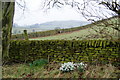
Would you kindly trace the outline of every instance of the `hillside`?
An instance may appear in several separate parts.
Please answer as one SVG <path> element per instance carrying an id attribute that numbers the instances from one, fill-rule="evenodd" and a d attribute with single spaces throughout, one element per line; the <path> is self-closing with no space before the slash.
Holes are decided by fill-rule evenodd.
<path id="1" fill-rule="evenodd" d="M 72 40 L 74 39 L 79 40 L 86 39 L 84 40 L 89 39 L 117 39 L 119 38 L 119 34 L 118 34 L 119 32 L 114 28 L 119 28 L 118 26 L 120 18 L 116 17 L 112 17 L 112 18 L 107 19 L 95 22 L 96 23 L 89 24 L 85 26 L 83 26 L 84 28 L 80 30 L 75 31 L 66 33 L 63 33 L 55 35 L 45 37 L 33 38 L 29 39 L 32 40 L 50 40 L 57 39 L 62 40 L 60 39 L 68 40 Z"/>
<path id="2" fill-rule="evenodd" d="M 28 33 L 33 32 L 37 32 L 51 30 L 58 29 L 56 28 L 63 29 L 70 28 L 79 26 L 83 26 L 89 24 L 90 24 L 90 22 L 84 21 L 71 20 L 67 21 L 53 21 L 39 24 L 28 25 L 24 26 L 19 26 L 19 25 L 14 23 L 13 26 L 12 33 L 15 34 L 20 34 L 24 32 L 22 31 L 26 29 L 28 32 Z"/>
<path id="3" fill-rule="evenodd" d="M 60 29 L 69 28 L 80 26 L 86 25 L 91 23 L 89 22 L 83 21 L 79 21 L 71 20 L 69 21 L 54 21 L 40 24 L 38 27 L 42 29 L 50 30 L 54 30 L 55 28 L 59 27 Z M 32 28 L 35 26 L 30 26 Z"/>

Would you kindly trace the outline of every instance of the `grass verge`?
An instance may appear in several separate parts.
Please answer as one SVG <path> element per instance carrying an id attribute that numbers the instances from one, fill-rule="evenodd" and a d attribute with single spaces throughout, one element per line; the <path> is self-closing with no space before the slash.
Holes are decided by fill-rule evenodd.
<path id="1" fill-rule="evenodd" d="M 82 77 L 83 78 L 119 78 L 119 74 L 120 70 L 110 64 L 100 66 L 99 64 L 99 66 L 93 65 L 88 66 L 86 70 L 82 73 L 78 70 L 77 69 L 73 71 L 64 73 L 59 70 L 60 64 L 56 63 L 57 64 L 53 63 L 50 63 L 42 67 L 32 67 L 32 68 L 27 64 L 18 64 L 10 65 L 6 65 L 2 67 L 2 77 L 5 78 L 78 78 Z"/>

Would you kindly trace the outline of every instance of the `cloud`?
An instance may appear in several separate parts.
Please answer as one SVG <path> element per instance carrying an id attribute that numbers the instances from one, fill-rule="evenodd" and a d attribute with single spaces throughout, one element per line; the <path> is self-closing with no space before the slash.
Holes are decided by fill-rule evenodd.
<path id="1" fill-rule="evenodd" d="M 82 21 L 86 20 L 78 13 L 72 8 L 68 6 L 65 6 L 59 9 L 55 8 L 53 8 L 47 12 L 46 13 L 42 11 L 44 10 L 41 9 L 41 5 L 42 5 L 40 1 L 41 0 L 25 0 L 26 4 L 26 9 L 27 7 L 26 12 L 25 10 L 23 14 L 23 10 L 19 8 L 19 5 L 15 5 L 15 10 L 14 23 L 16 23 L 20 25 L 28 25 L 38 23 L 42 23 L 51 21 L 55 21 L 58 20 L 56 21 L 63 20 L 84 20 Z"/>

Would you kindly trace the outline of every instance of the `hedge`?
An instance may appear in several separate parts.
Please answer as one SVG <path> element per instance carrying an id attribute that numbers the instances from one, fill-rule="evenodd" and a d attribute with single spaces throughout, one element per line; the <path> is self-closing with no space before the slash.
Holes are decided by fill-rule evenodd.
<path id="1" fill-rule="evenodd" d="M 84 62 L 90 62 L 92 63 L 97 62 L 101 63 L 101 62 L 105 63 L 110 62 L 119 64 L 117 63 L 120 61 L 119 58 L 119 52 L 120 42 L 113 41 L 99 40 L 88 40 L 84 41 L 76 40 L 53 40 L 35 41 L 17 40 L 12 40 L 10 46 L 9 54 L 10 58 L 9 60 L 12 61 L 19 61 L 24 62 L 24 61 L 28 62 L 43 58 L 46 59 L 50 58 L 49 59 L 50 61 L 61 62 L 70 62 L 68 61 L 77 62 L 81 61 Z"/>

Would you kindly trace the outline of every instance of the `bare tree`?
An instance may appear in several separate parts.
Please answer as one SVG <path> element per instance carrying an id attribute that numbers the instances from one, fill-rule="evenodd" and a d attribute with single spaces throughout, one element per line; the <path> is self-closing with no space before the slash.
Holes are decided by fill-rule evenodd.
<path id="1" fill-rule="evenodd" d="M 120 1 L 116 0 L 111 0 L 110 2 L 108 1 L 102 1 L 100 4 L 104 5 L 106 7 L 110 10 L 114 12 L 120 16 Z"/>
<path id="2" fill-rule="evenodd" d="M 112 35 L 107 33 L 110 33 L 110 30 L 108 30 L 108 26 L 109 27 L 116 31 L 114 31 L 112 32 L 118 31 L 116 32 L 120 32 L 120 30 L 119 25 L 120 25 L 118 21 L 120 16 L 120 1 L 118 0 L 45 0 L 44 3 L 44 7 L 47 11 L 48 10 L 54 7 L 60 8 L 66 5 L 68 5 L 75 9 L 78 13 L 82 14 L 85 19 L 94 23 L 96 24 L 94 25 L 100 26 L 98 27 L 102 27 L 98 29 L 100 30 L 95 30 L 95 28 L 93 28 L 96 32 L 101 34 L 103 38 L 103 33 L 104 35 L 104 37 L 109 36 L 112 38 Z M 115 21 L 114 21 L 110 19 L 102 22 L 100 23 L 102 24 L 98 24 L 94 22 L 98 21 L 100 22 L 99 20 L 107 19 L 111 17 L 113 17 L 114 16 L 119 16 L 117 17 L 116 17 Z M 104 26 L 106 27 L 103 27 Z"/>
<path id="3" fill-rule="evenodd" d="M 54 7 L 60 8 L 66 5 L 68 5 L 76 9 L 79 13 L 83 14 L 83 16 L 87 18 L 88 17 L 92 17 L 92 18 L 94 17 L 100 19 L 100 16 L 103 20 L 103 17 L 107 17 L 108 18 L 107 16 L 108 14 L 113 16 L 115 15 L 119 15 L 120 17 L 120 1 L 118 0 L 44 0 L 44 2 L 43 9 L 44 7 L 47 11 L 48 10 Z"/>
<path id="4" fill-rule="evenodd" d="M 101 34 L 102 37 L 107 38 L 105 37 L 110 37 L 110 39 L 113 39 L 113 35 L 111 35 L 111 34 L 113 30 L 113 34 L 117 33 L 118 38 L 119 36 L 120 29 L 119 24 L 120 26 L 119 22 L 120 18 L 119 19 L 120 15 L 120 5 L 118 0 L 89 0 L 89 2 L 84 2 L 84 6 L 83 8 L 79 10 L 86 19 L 90 21 L 95 22 L 99 20 L 106 19 L 107 19 L 101 22 L 101 24 L 99 23 L 100 24 L 96 23 L 95 26 L 96 24 L 99 28 L 100 26 L 100 29 L 96 29 L 96 31 L 94 27 L 93 29 L 100 34 Z M 115 18 L 117 19 L 111 20 L 113 19 L 110 19 L 108 21 L 107 17 L 108 18 L 113 16 L 119 16 Z M 112 30 L 111 30 L 107 28 L 112 28 Z"/>

